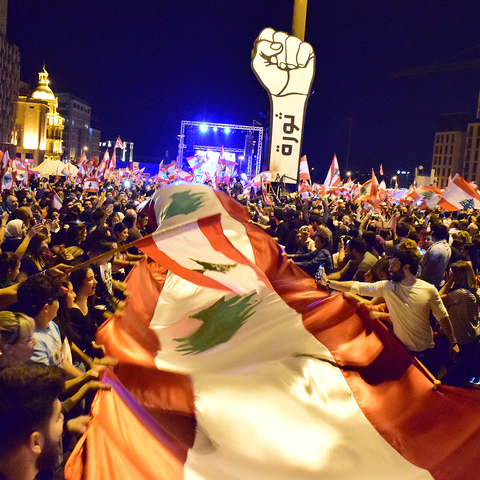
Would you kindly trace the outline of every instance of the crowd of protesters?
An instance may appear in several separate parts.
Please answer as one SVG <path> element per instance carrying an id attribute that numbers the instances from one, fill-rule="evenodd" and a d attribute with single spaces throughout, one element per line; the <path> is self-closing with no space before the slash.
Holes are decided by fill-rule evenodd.
<path id="1" fill-rule="evenodd" d="M 137 207 L 154 192 L 155 186 L 147 184 L 125 188 L 121 183 L 101 185 L 100 192 L 87 194 L 72 182 L 51 185 L 47 179 L 31 180 L 30 188 L 2 192 L 0 235 L 0 392 L 0 415 L 3 431 L 0 440 L 0 472 L 7 479 L 16 447 L 26 433 L 17 424 L 24 421 L 9 413 L 14 403 L 29 414 L 39 407 L 30 405 L 31 388 L 40 394 L 45 385 L 53 385 L 43 401 L 50 405 L 50 414 L 38 412 L 39 425 L 46 420 L 58 422 L 62 414 L 66 419 L 63 435 L 44 433 L 49 441 L 34 470 L 42 470 L 38 478 L 52 478 L 64 465 L 58 454 L 68 452 L 89 421 L 88 411 L 93 394 L 99 389 L 110 388 L 99 380 L 102 370 L 115 365 L 115 360 L 107 356 L 103 347 L 95 342 L 96 329 L 122 307 L 127 295 L 125 278 L 144 256 L 134 247 L 115 255 L 110 251 L 151 233 L 147 215 Z M 480 219 L 472 212 L 421 211 L 411 205 L 381 205 L 377 211 L 365 212 L 360 205 L 338 196 L 315 197 L 304 201 L 298 194 L 269 195 L 252 189 L 246 193 L 239 178 L 231 188 L 221 185 L 220 189 L 237 199 L 247 209 L 252 223 L 263 229 L 277 241 L 286 256 L 317 281 L 318 288 L 344 291 L 346 296 L 359 303 L 374 317 L 384 321 L 407 349 L 445 383 L 474 386 L 471 377 L 478 377 L 478 306 L 477 277 L 480 273 Z M 414 309 L 399 308 L 399 302 L 414 302 Z M 16 380 L 20 378 L 26 394 L 20 394 Z M 53 208 L 53 197 L 60 199 L 62 207 Z M 26 367 L 30 362 L 37 365 L 32 371 Z M 70 272 L 75 265 L 88 265 Z M 6 435 L 15 440 L 5 443 Z M 56 418 L 52 420 L 52 404 Z"/>
<path id="2" fill-rule="evenodd" d="M 260 202 L 246 201 L 252 222 L 269 233 L 282 247 L 286 256 L 316 280 L 319 288 L 327 288 L 332 292 L 343 291 L 345 296 L 359 303 L 373 317 L 382 320 L 403 344 L 434 376 L 451 385 L 478 388 L 480 369 L 479 324 L 478 320 L 480 268 L 480 216 L 473 210 L 450 212 L 440 210 L 421 210 L 413 203 L 409 205 L 393 205 L 381 204 L 377 210 L 365 211 L 361 203 L 355 203 L 336 195 L 314 198 L 305 202 L 297 195 L 286 195 L 277 199 L 276 205 L 265 206 Z"/>

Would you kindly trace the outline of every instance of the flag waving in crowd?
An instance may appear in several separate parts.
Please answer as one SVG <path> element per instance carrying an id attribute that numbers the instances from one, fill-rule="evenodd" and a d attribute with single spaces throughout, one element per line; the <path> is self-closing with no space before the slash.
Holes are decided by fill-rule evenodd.
<path id="1" fill-rule="evenodd" d="M 159 189 L 145 209 L 154 215 L 158 228 L 154 236 L 142 239 L 139 247 L 152 259 L 133 271 L 127 283 L 130 294 L 123 316 L 114 316 L 102 325 L 96 340 L 105 345 L 109 353 L 119 358 L 118 377 L 106 379 L 114 390 L 98 394 L 93 407 L 94 418 L 69 460 L 65 475 L 68 480 L 112 478 L 133 479 L 246 479 L 279 480 L 328 478 L 335 480 L 383 478 L 387 470 L 389 480 L 475 478 L 480 440 L 480 399 L 477 392 L 434 386 L 384 327 L 359 314 L 341 295 L 329 297 L 326 291 L 316 290 L 314 281 L 280 255 L 276 242 L 250 223 L 244 207 L 230 197 L 203 186 L 183 184 Z M 142 404 L 163 421 L 159 424 L 142 409 Z"/>

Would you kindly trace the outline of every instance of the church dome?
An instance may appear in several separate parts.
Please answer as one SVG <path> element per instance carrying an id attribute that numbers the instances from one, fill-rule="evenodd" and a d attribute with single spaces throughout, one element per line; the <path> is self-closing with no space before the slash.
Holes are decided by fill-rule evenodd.
<path id="1" fill-rule="evenodd" d="M 45 100 L 55 100 L 55 97 L 52 91 L 48 86 L 40 85 L 39 85 L 32 95 L 32 98 L 36 99 Z"/>
<path id="2" fill-rule="evenodd" d="M 43 71 L 39 73 L 39 84 L 35 91 L 33 92 L 32 97 L 34 99 L 44 100 L 51 101 L 51 100 L 55 101 L 56 100 L 53 92 L 48 85 L 49 83 L 48 77 L 48 73 L 43 66 Z"/>

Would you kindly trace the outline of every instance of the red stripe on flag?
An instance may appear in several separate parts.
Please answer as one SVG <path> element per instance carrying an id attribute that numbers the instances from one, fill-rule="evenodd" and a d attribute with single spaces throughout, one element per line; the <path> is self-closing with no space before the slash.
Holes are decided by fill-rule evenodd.
<path id="1" fill-rule="evenodd" d="M 197 220 L 200 229 L 211 245 L 214 250 L 223 254 L 232 260 L 241 264 L 250 266 L 255 271 L 257 278 L 265 284 L 269 289 L 273 291 L 273 288 L 270 282 L 264 273 L 259 268 L 237 249 L 225 235 L 221 223 L 221 215 L 217 214 L 212 222 L 211 217 Z"/>
<path id="2" fill-rule="evenodd" d="M 234 291 L 223 284 L 207 276 L 184 267 L 178 263 L 162 251 L 159 248 L 152 237 L 148 237 L 143 241 L 139 241 L 135 246 L 149 257 L 175 274 L 197 285 L 209 288 L 231 292 Z"/>

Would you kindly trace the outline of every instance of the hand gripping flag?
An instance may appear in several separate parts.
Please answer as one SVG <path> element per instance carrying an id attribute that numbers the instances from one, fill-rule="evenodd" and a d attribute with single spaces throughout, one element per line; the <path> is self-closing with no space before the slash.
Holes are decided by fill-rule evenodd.
<path id="1" fill-rule="evenodd" d="M 116 371 L 123 388 L 116 379 L 108 380 L 114 390 L 98 394 L 92 412 L 94 417 L 67 464 L 65 477 L 69 480 L 85 479 L 210 480 L 224 479 L 275 480 L 367 480 L 384 478 L 387 471 L 389 480 L 440 480 L 476 478 L 480 443 L 480 393 L 441 385 L 437 389 L 388 330 L 339 295 L 331 296 L 316 287 L 314 280 L 282 256 L 275 241 L 248 221 L 246 210 L 232 198 L 199 185 L 180 185 L 159 189 L 145 208 L 158 224 L 155 248 L 169 258 L 175 271 L 150 259 L 132 271 L 127 281 L 129 294 L 123 316 L 114 316 L 102 325 L 96 337 L 120 363 Z M 271 288 L 255 270 L 234 289 L 229 276 L 238 274 L 231 265 L 238 262 L 245 272 L 249 265 L 244 256 L 266 276 Z M 223 286 L 216 288 L 199 282 L 198 275 L 216 280 Z M 186 242 L 199 248 L 182 252 Z M 173 244 L 174 232 L 179 232 L 177 250 Z M 147 407 L 155 419 L 140 407 Z"/>

